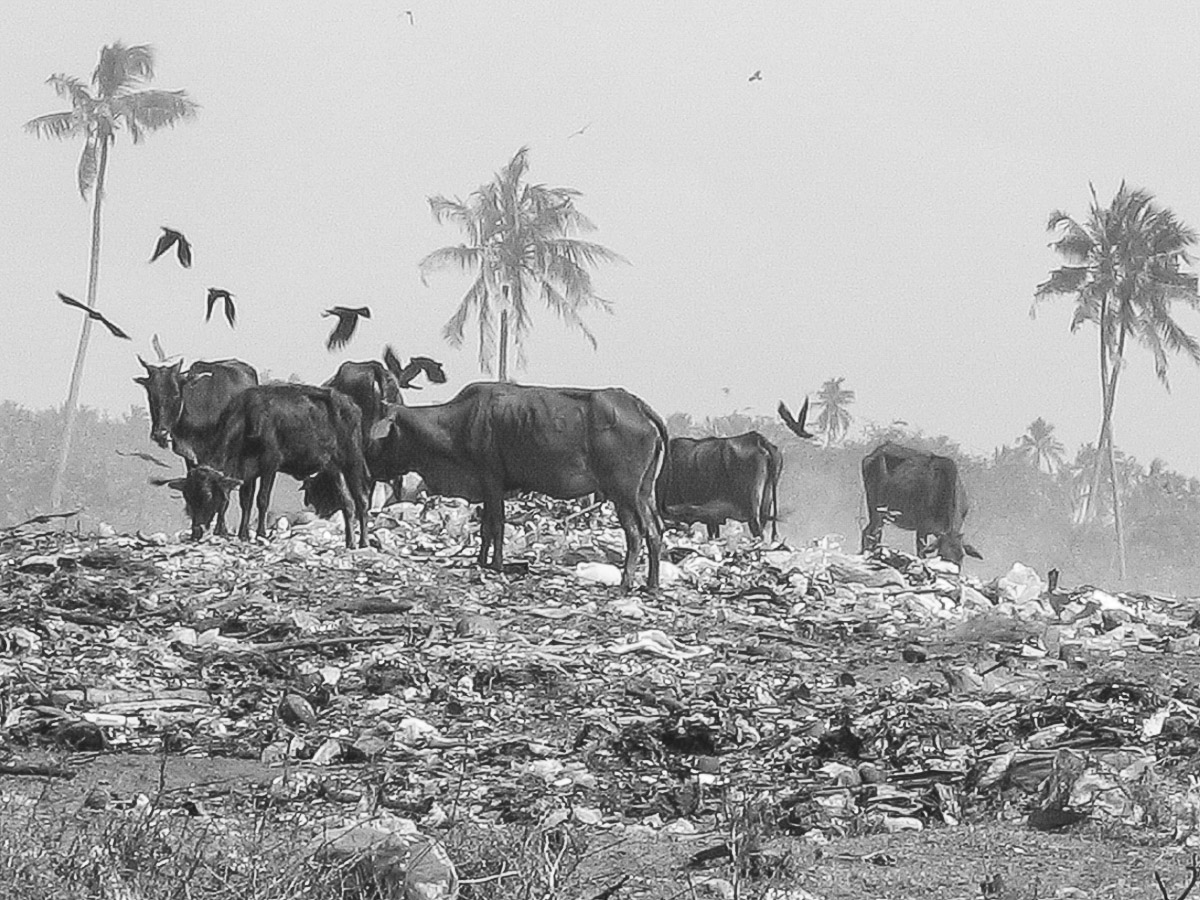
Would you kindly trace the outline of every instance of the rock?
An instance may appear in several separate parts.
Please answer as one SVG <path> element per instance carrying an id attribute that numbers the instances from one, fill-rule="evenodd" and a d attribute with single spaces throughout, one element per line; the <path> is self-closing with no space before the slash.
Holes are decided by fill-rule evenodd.
<path id="1" fill-rule="evenodd" d="M 352 895 L 369 895 L 391 900 L 454 900 L 458 891 L 458 877 L 452 860 L 439 842 L 419 833 L 411 820 L 384 814 L 341 827 L 314 841 L 310 848 L 313 859 L 324 865 L 340 867 L 347 876 L 342 888 Z"/>
<path id="2" fill-rule="evenodd" d="M 285 724 L 293 726 L 301 724 L 314 725 L 317 720 L 315 712 L 309 702 L 304 698 L 294 694 L 287 694 L 281 700 L 277 709 L 278 716 Z"/>

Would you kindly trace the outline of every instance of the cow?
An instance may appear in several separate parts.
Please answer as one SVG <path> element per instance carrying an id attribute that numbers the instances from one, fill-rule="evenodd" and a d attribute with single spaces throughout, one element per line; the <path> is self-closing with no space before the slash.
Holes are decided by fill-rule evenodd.
<path id="1" fill-rule="evenodd" d="M 968 497 L 954 461 L 950 458 L 916 450 L 886 441 L 862 460 L 862 474 L 868 512 L 868 523 L 862 534 L 861 552 L 865 553 L 878 546 L 885 520 L 902 529 L 916 531 L 917 555 L 923 555 L 931 546 L 943 560 L 960 565 L 965 554 L 980 559 L 984 557 L 963 539 L 962 526 L 969 509 Z"/>
<path id="2" fill-rule="evenodd" d="M 367 546 L 366 521 L 370 480 L 362 450 L 361 414 L 357 406 L 339 391 L 299 384 L 275 383 L 250 388 L 236 395 L 223 412 L 216 428 L 213 450 L 206 464 L 193 467 L 185 478 L 162 482 L 183 493 L 194 537 L 198 539 L 226 505 L 232 488 L 239 487 L 242 515 L 238 537 L 249 540 L 249 518 L 257 484 L 257 536 L 266 537 L 265 523 L 275 476 L 280 471 L 301 481 L 318 473 L 328 478 L 344 515 L 347 548 L 354 548 L 352 521 L 357 517 L 360 547 Z"/>
<path id="3" fill-rule="evenodd" d="M 473 383 L 444 404 L 415 407 L 395 405 L 374 429 L 367 454 L 376 476 L 392 478 L 414 471 L 424 479 L 430 492 L 483 503 L 479 566 L 490 566 L 502 571 L 506 492 L 529 490 L 560 499 L 573 499 L 599 491 L 613 503 L 627 540 L 621 587 L 629 591 L 644 541 L 648 551 L 648 588 L 658 587 L 662 524 L 654 500 L 655 482 L 666 455 L 667 437 L 663 420 L 642 400 L 620 388 L 594 389 L 516 385 L 512 383 Z"/>
<path id="4" fill-rule="evenodd" d="M 237 394 L 259 383 L 258 375 L 254 368 L 239 360 L 196 361 L 183 373 L 181 360 L 172 365 L 151 365 L 139 356 L 138 360 L 146 370 L 146 375 L 132 379 L 146 389 L 151 423 L 150 438 L 161 447 L 170 449 L 183 458 L 188 469 L 207 460 L 212 450 L 212 441 L 220 415 Z M 223 508 L 217 519 L 217 534 L 228 534 Z"/>
<path id="5" fill-rule="evenodd" d="M 382 419 L 388 406 L 403 402 L 401 390 L 417 387 L 411 383 L 422 372 L 431 383 L 445 383 L 446 375 L 441 364 L 427 357 L 413 357 L 407 366 L 402 366 L 391 347 L 386 345 L 382 361 L 348 361 L 341 364 L 335 374 L 322 385 L 347 395 L 359 408 L 362 416 L 363 446 L 367 446 L 371 428 Z M 328 510 L 340 508 L 337 501 L 337 492 L 329 485 L 313 485 L 306 483 L 306 501 L 325 515 L 329 514 Z M 404 491 L 401 480 L 394 480 L 391 485 L 393 497 L 403 497 Z M 373 481 L 387 481 L 387 478 L 373 477 Z"/>
<path id="6" fill-rule="evenodd" d="M 763 537 L 765 523 L 770 520 L 773 540 L 777 539 L 778 483 L 782 468 L 782 455 L 774 444 L 757 432 L 752 431 L 737 436 L 699 438 L 676 437 L 670 440 L 667 460 L 659 476 L 656 489 L 659 510 L 664 517 L 685 522 L 701 521 L 707 525 L 709 537 L 715 539 L 719 534 L 720 525 L 728 518 L 747 523 L 753 536 Z"/>

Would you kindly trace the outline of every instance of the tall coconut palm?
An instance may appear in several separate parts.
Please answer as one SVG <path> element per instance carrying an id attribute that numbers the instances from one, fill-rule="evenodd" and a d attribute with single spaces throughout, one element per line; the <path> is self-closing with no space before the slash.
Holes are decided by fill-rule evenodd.
<path id="1" fill-rule="evenodd" d="M 1033 463 L 1034 467 L 1040 470 L 1044 462 L 1047 473 L 1052 474 L 1064 463 L 1065 448 L 1054 435 L 1054 426 L 1046 422 L 1043 417 L 1039 417 L 1028 426 L 1027 432 L 1018 439 L 1017 450 Z"/>
<path id="2" fill-rule="evenodd" d="M 1112 415 L 1127 340 L 1131 336 L 1152 351 L 1157 377 L 1167 386 L 1168 353 L 1181 353 L 1200 364 L 1200 344 L 1171 317 L 1171 306 L 1176 300 L 1200 309 L 1196 276 L 1181 270 L 1191 260 L 1186 250 L 1196 242 L 1197 234 L 1144 190 L 1128 188 L 1123 181 L 1108 207 L 1101 205 L 1091 185 L 1092 202 L 1087 219 L 1081 223 L 1060 210 L 1051 213 L 1047 228 L 1059 236 L 1050 246 L 1064 258 L 1066 264 L 1052 271 L 1048 279 L 1036 288 L 1034 312 L 1038 301 L 1057 295 L 1073 295 L 1077 302 L 1071 324 L 1072 332 L 1087 321 L 1097 325 L 1102 409 L 1098 458 L 1107 463 L 1113 498 L 1114 523 L 1122 578 L 1126 571 L 1118 476 L 1113 443 Z M 1101 467 L 1097 462 L 1086 503 L 1092 504 L 1097 496 Z"/>
<path id="3" fill-rule="evenodd" d="M 843 377 L 828 379 L 822 386 L 818 394 L 815 406 L 819 413 L 815 421 L 816 428 L 824 432 L 826 448 L 846 434 L 852 421 L 852 416 L 845 408 L 855 400 L 855 391 L 842 389 Z"/>
<path id="4" fill-rule="evenodd" d="M 26 130 L 38 136 L 61 139 L 83 137 L 84 145 L 77 170 L 77 186 L 85 203 L 92 194 L 92 223 L 86 303 L 89 308 L 95 307 L 100 254 L 101 214 L 110 149 L 119 130 L 126 129 L 134 143 L 139 143 L 146 134 L 193 116 L 197 107 L 184 91 L 134 90 L 140 84 L 154 79 L 155 51 L 148 45 L 127 46 L 119 42 L 101 48 L 99 62 L 91 77 L 91 90 L 83 79 L 61 74 L 52 75 L 47 81 L 60 97 L 70 101 L 70 110 L 43 115 L 25 123 Z M 64 478 L 76 422 L 78 399 L 92 323 L 91 317 L 84 317 L 64 410 L 63 434 L 50 494 L 50 508 L 55 509 L 61 505 Z"/>
<path id="5" fill-rule="evenodd" d="M 528 148 L 523 146 L 489 183 L 479 187 L 464 201 L 437 195 L 428 199 L 436 221 L 457 223 L 466 236 L 466 243 L 434 250 L 419 262 L 423 280 L 433 270 L 450 267 L 474 274 L 474 280 L 442 332 L 444 337 L 455 348 L 462 344 L 469 318 L 477 317 L 479 330 L 479 365 L 484 372 L 491 373 L 497 356 L 499 381 L 508 380 L 508 354 L 510 343 L 518 354 L 518 365 L 524 364 L 523 341 L 531 326 L 529 301 L 537 296 L 568 325 L 581 331 L 594 348 L 597 341 L 580 314 L 589 307 L 612 312 L 610 303 L 596 295 L 588 268 L 604 261 L 622 261 L 622 257 L 605 247 L 573 237 L 577 233 L 594 231 L 596 226 L 576 209 L 574 200 L 581 195 L 574 189 L 527 183 Z"/>

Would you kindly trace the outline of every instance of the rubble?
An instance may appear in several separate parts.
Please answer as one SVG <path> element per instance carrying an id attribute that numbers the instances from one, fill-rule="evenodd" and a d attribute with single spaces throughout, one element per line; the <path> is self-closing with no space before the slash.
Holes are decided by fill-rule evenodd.
<path id="1" fill-rule="evenodd" d="M 709 542 L 687 532 L 668 535 L 662 590 L 625 596 L 616 589 L 625 538 L 610 513 L 545 499 L 510 500 L 506 575 L 477 569 L 478 526 L 462 502 L 398 503 L 376 516 L 372 549 L 346 551 L 336 523 L 299 517 L 278 522 L 268 542 L 21 532 L 0 542 L 0 775 L 38 770 L 38 750 L 249 758 L 284 770 L 266 792 L 280 811 L 307 803 L 307 820 L 341 836 L 329 846 L 363 839 L 400 852 L 393 821 L 378 834 L 344 808 L 374 800 L 370 814 L 415 819 L 427 830 L 465 821 L 481 826 L 569 821 L 580 827 L 674 838 L 710 832 L 732 794 L 769 805 L 775 826 L 817 842 L 848 833 L 920 831 L 934 824 L 954 827 L 983 812 L 1056 829 L 1086 819 L 1171 829 L 1180 842 L 1200 846 L 1196 752 L 1200 744 L 1200 687 L 1183 673 L 1200 669 L 1197 602 L 1146 594 L 1048 588 L 1037 573 L 1019 563 L 992 584 L 884 547 L 870 558 L 844 552 L 834 536 L 804 548 L 768 545 L 734 533 Z M 1188 663 L 1166 671 L 1151 664 L 1165 655 Z"/>

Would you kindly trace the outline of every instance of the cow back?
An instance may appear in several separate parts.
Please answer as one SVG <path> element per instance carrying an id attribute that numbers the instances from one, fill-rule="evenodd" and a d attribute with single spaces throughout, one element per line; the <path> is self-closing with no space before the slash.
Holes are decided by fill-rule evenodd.
<path id="1" fill-rule="evenodd" d="M 730 437 L 672 438 L 669 443 L 668 461 L 659 477 L 657 489 L 659 507 L 664 510 L 669 506 L 702 506 L 714 503 L 738 512 L 728 517 L 746 521 L 763 503 L 762 486 L 768 482 L 777 466 L 773 464 L 771 450 L 775 447 L 756 431 Z"/>
<path id="2" fill-rule="evenodd" d="M 185 375 L 182 388 L 183 402 L 177 429 L 183 433 L 204 433 L 216 427 L 222 413 L 236 395 L 259 384 L 257 372 L 249 365 L 238 360 L 195 361 Z"/>

